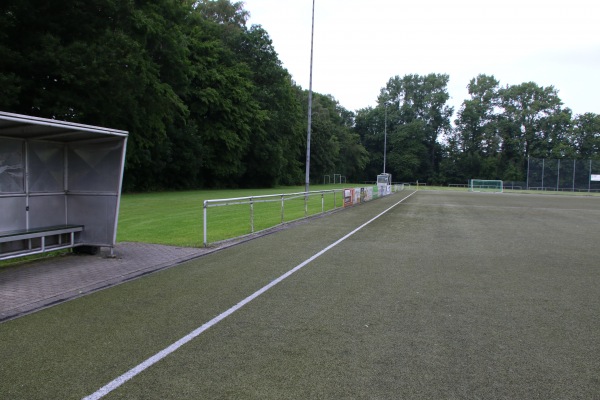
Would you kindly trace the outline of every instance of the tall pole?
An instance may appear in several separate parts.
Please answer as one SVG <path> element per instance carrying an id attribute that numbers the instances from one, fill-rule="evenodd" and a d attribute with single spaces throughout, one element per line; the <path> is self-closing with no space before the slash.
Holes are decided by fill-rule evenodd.
<path id="1" fill-rule="evenodd" d="M 313 58 L 314 27 L 314 16 L 315 0 L 313 0 L 312 9 L 312 19 L 311 42 L 310 65 L 309 94 L 308 95 L 308 119 L 307 138 L 306 161 L 305 188 L 305 192 L 309 192 L 310 159 L 311 126 L 312 120 L 312 80 Z"/>
<path id="2" fill-rule="evenodd" d="M 384 175 L 386 172 L 386 163 L 387 143 L 387 103 L 384 103 L 385 110 L 384 125 L 384 154 L 383 171 Z"/>

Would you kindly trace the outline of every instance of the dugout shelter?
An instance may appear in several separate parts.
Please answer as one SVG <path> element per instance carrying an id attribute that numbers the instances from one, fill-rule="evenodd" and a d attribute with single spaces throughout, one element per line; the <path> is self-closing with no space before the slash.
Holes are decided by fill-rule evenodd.
<path id="1" fill-rule="evenodd" d="M 106 128 L 16 114 L 0 112 L 0 260 L 53 250 L 73 247 L 94 253 L 101 247 L 109 247 L 112 255 L 116 241 L 117 225 L 128 132 Z"/>

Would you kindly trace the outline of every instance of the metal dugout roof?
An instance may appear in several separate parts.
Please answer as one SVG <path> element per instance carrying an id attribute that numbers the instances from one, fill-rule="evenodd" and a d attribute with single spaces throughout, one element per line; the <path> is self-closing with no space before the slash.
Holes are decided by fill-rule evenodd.
<path id="1" fill-rule="evenodd" d="M 102 138 L 109 136 L 118 136 L 126 138 L 129 132 L 119 130 L 55 120 L 10 113 L 0 112 L 0 136 L 25 139 L 48 140 L 63 142 L 69 142 Z"/>

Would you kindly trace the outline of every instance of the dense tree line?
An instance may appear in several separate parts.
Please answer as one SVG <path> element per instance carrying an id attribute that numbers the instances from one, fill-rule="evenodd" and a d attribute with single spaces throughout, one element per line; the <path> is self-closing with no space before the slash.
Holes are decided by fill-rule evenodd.
<path id="1" fill-rule="evenodd" d="M 0 6 L 0 110 L 129 130 L 125 185 L 128 190 L 178 189 L 223 186 L 266 186 L 300 184 L 304 181 L 308 92 L 297 85 L 281 63 L 267 32 L 259 25 L 247 26 L 249 16 L 242 3 L 225 0 L 95 0 L 62 2 L 34 0 L 4 0 Z M 494 76 L 479 75 L 468 84 L 470 98 L 464 101 L 452 122 L 454 110 L 448 104 L 448 74 L 393 76 L 380 91 L 378 105 L 353 112 L 344 108 L 334 97 L 317 93 L 313 95 L 311 146 L 311 181 L 320 182 L 324 174 L 340 173 L 350 181 L 372 180 L 383 168 L 384 130 L 387 134 L 386 170 L 398 181 L 460 182 L 473 177 L 521 181 L 526 157 L 598 158 L 600 143 L 600 116 L 590 113 L 575 116 L 563 106 L 554 87 L 540 87 L 532 82 L 502 87 Z"/>
<path id="2" fill-rule="evenodd" d="M 524 181 L 526 168 L 527 158 L 578 159 L 598 159 L 600 155 L 600 115 L 589 113 L 574 116 L 569 108 L 564 107 L 557 90 L 553 86 L 543 87 L 531 82 L 501 87 L 499 83 L 493 76 L 481 75 L 471 80 L 468 87 L 471 98 L 464 101 L 456 120 L 456 127 L 447 138 L 447 155 L 442 169 L 446 174 L 445 179 L 461 180 L 479 176 L 512 181 Z"/>
<path id="3" fill-rule="evenodd" d="M 449 98 L 447 91 L 448 75 L 430 74 L 426 76 L 411 75 L 391 78 L 381 92 L 377 107 L 357 111 L 355 127 L 371 157 L 364 178 L 375 175 L 383 166 L 384 133 L 387 125 L 387 170 L 399 181 L 424 181 L 434 183 L 463 183 L 472 178 L 525 181 L 527 157 L 563 159 L 600 159 L 600 115 L 589 113 L 573 116 L 569 108 L 564 107 L 555 87 L 541 87 L 532 82 L 502 87 L 494 76 L 480 75 L 472 79 L 468 85 L 469 98 L 463 102 L 452 125 L 453 110 L 445 104 Z"/>

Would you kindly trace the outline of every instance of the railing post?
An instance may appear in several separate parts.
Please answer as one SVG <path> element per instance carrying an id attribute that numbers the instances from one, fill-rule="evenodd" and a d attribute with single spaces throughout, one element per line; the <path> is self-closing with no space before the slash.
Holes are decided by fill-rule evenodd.
<path id="1" fill-rule="evenodd" d="M 284 196 L 282 193 L 281 198 L 281 223 L 284 223 Z"/>
<path id="2" fill-rule="evenodd" d="M 305 192 L 304 201 L 304 205 L 305 217 L 309 216 L 308 215 L 308 202 L 309 192 Z"/>
<path id="3" fill-rule="evenodd" d="M 206 199 L 203 204 L 203 241 L 204 247 L 207 247 L 207 206 L 208 202 Z"/>
<path id="4" fill-rule="evenodd" d="M 253 203 L 253 197 L 250 197 L 250 217 L 251 233 L 254 233 L 254 220 Z"/>

